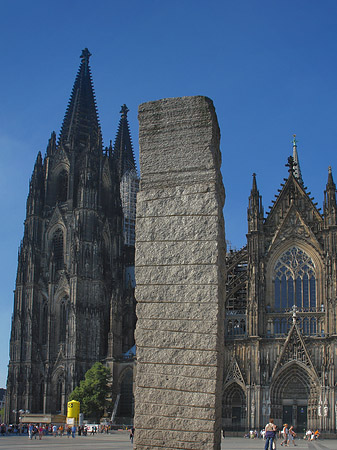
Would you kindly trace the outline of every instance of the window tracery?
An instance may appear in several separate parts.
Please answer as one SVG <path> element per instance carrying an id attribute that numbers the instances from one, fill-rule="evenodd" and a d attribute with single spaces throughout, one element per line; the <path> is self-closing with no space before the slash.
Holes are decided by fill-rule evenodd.
<path id="1" fill-rule="evenodd" d="M 318 336 L 324 335 L 324 321 L 320 313 L 324 313 L 324 306 L 318 306 L 317 283 L 317 271 L 313 259 L 302 249 L 296 246 L 290 247 L 279 257 L 274 266 L 272 274 L 273 280 L 273 289 L 274 307 L 268 310 L 272 315 L 271 321 L 270 334 L 277 336 L 283 336 L 287 335 L 292 325 L 292 320 L 289 313 L 294 305 L 299 313 L 296 320 L 297 326 L 303 335 Z"/>
<path id="2" fill-rule="evenodd" d="M 57 270 L 62 269 L 63 267 L 64 260 L 63 255 L 63 233 L 61 229 L 60 228 L 55 231 L 55 232 L 53 236 L 52 243 L 52 249 L 54 256 L 54 260 L 56 267 Z"/>
<path id="3" fill-rule="evenodd" d="M 284 311 L 295 305 L 302 311 L 314 311 L 316 308 L 316 272 L 313 260 L 299 247 L 293 246 L 283 253 L 275 264 L 274 271 L 274 300 L 275 310 Z"/>

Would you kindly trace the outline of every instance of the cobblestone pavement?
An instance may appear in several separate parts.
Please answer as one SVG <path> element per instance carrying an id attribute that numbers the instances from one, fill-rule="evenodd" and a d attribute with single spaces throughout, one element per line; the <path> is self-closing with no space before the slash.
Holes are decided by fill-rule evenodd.
<path id="1" fill-rule="evenodd" d="M 14 436 L 0 437 L 0 450 L 24 450 L 28 449 L 51 450 L 81 450 L 104 450 L 108 449 L 117 450 L 132 449 L 128 432 L 124 431 L 119 431 L 109 435 L 85 436 L 73 438 L 47 436 L 40 440 L 37 439 L 29 440 L 27 436 L 17 437 Z M 221 450 L 253 450 L 257 449 L 264 450 L 264 441 L 260 439 L 227 438 L 222 440 Z M 297 438 L 296 443 L 298 449 L 319 450 L 337 450 L 337 440 L 320 440 L 313 442 L 309 442 Z M 277 441 L 277 450 L 284 449 L 280 445 L 280 441 Z"/>

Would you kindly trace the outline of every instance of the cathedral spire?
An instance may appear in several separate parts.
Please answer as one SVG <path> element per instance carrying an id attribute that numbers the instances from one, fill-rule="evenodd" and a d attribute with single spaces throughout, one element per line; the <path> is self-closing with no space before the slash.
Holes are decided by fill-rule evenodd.
<path id="1" fill-rule="evenodd" d="M 86 47 L 80 56 L 81 62 L 74 84 L 66 112 L 61 130 L 59 141 L 65 148 L 80 151 L 84 148 L 89 147 L 100 151 L 102 147 L 102 142 L 101 131 L 98 116 L 89 62 L 91 54 Z"/>
<path id="2" fill-rule="evenodd" d="M 292 142 L 293 146 L 293 174 L 294 176 L 301 185 L 303 185 L 303 181 L 300 167 L 298 155 L 297 150 L 297 143 L 296 136 L 294 133 Z"/>
<path id="3" fill-rule="evenodd" d="M 257 231 L 261 227 L 263 220 L 263 213 L 262 198 L 258 191 L 256 179 L 256 175 L 257 174 L 253 173 L 253 180 L 252 185 L 251 194 L 249 198 L 248 217 L 248 227 L 249 231 Z"/>
<path id="4" fill-rule="evenodd" d="M 123 175 L 131 169 L 136 170 L 135 158 L 134 157 L 131 137 L 129 127 L 127 116 L 129 110 L 125 104 L 121 108 L 120 112 L 121 116 L 117 133 L 114 145 L 113 156 L 116 163 L 118 173 L 120 180 Z"/>
<path id="5" fill-rule="evenodd" d="M 331 166 L 329 166 L 328 173 L 328 179 L 325 192 L 324 193 L 324 213 L 325 223 L 327 226 L 332 225 L 337 225 L 337 214 L 336 191 L 336 186 L 333 179 Z"/>

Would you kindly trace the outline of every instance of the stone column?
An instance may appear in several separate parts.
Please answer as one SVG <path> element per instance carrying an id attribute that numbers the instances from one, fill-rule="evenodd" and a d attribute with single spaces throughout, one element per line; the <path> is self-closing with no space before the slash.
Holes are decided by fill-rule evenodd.
<path id="1" fill-rule="evenodd" d="M 159 100 L 139 106 L 141 184 L 137 199 L 136 245 L 136 291 L 138 323 L 136 328 L 137 366 L 135 397 L 135 449 L 220 449 L 220 441 L 222 400 L 225 281 L 225 237 L 222 211 L 225 197 L 220 170 L 221 158 L 219 146 L 220 134 L 213 103 L 210 99 L 201 96 Z"/>

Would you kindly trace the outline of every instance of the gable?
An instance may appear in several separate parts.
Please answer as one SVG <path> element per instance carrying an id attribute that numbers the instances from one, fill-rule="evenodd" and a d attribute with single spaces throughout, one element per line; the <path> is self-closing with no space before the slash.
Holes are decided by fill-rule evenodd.
<path id="1" fill-rule="evenodd" d="M 52 216 L 48 225 L 48 233 L 56 226 L 60 224 L 65 229 L 66 227 L 63 216 L 58 206 L 56 206 L 53 212 Z"/>
<path id="2" fill-rule="evenodd" d="M 308 230 L 315 232 L 318 231 L 323 223 L 323 218 L 313 202 L 313 199 L 309 197 L 310 192 L 306 192 L 306 188 L 301 185 L 292 174 L 290 174 L 278 196 L 265 221 L 265 229 L 270 236 L 274 235 L 280 223 L 282 223 L 291 209 L 295 208 L 304 225 L 305 223 Z M 291 228 L 295 229 L 294 223 Z M 297 232 L 301 232 L 299 228 Z"/>
<path id="3" fill-rule="evenodd" d="M 290 330 L 287 338 L 281 351 L 272 373 L 272 378 L 288 364 L 295 362 L 299 363 L 305 366 L 317 379 L 318 377 L 316 371 L 314 367 L 307 349 L 300 332 L 295 322 L 292 326 Z M 292 320 L 296 320 L 296 316 Z"/>
<path id="4" fill-rule="evenodd" d="M 315 235 L 310 227 L 305 221 L 302 216 L 300 212 L 294 204 L 292 204 L 289 209 L 285 216 L 274 232 L 274 234 L 269 242 L 268 249 L 269 253 L 273 247 L 277 247 L 284 243 L 289 243 L 293 241 L 297 241 L 298 242 L 303 241 L 307 244 L 311 244 L 320 254 L 322 249 L 320 244 Z"/>
<path id="5" fill-rule="evenodd" d="M 246 385 L 245 381 L 235 356 L 233 356 L 232 360 L 227 373 L 226 377 L 224 381 L 224 386 L 228 383 L 234 381 L 244 386 Z"/>

